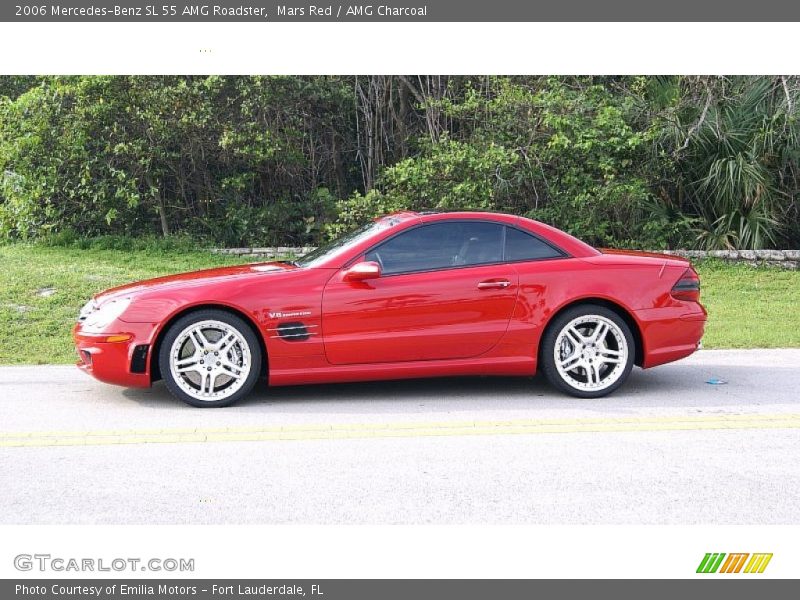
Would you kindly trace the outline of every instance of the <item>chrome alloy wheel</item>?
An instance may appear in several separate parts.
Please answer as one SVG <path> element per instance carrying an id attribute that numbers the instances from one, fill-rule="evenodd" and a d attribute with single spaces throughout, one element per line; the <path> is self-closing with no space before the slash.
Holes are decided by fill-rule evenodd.
<path id="1" fill-rule="evenodd" d="M 179 333 L 170 347 L 169 358 L 169 367 L 173 380 L 187 394 L 198 401 L 216 401 L 225 399 L 236 393 L 247 382 L 252 366 L 251 350 L 242 333 L 232 325 L 216 320 L 203 320 L 189 325 Z"/>
<path id="2" fill-rule="evenodd" d="M 585 391 L 601 391 L 613 385 L 622 375 L 625 370 L 629 351 L 625 336 L 619 326 L 611 320 L 600 315 L 588 314 L 572 319 L 561 330 L 556 339 L 553 351 L 556 369 L 565 383 L 575 389 Z"/>

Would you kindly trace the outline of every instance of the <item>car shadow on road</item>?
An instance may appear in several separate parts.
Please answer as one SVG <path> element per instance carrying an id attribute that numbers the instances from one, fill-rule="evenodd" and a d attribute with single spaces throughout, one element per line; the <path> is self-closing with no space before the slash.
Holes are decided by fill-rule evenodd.
<path id="1" fill-rule="evenodd" d="M 796 371 L 785 367 L 705 365 L 678 364 L 648 370 L 634 369 L 625 385 L 607 397 L 589 400 L 574 398 L 555 391 L 543 377 L 485 377 L 481 376 L 307 385 L 269 388 L 261 381 L 250 396 L 226 410 L 257 413 L 295 413 L 302 412 L 390 414 L 431 410 L 476 411 L 550 409 L 587 409 L 684 408 L 696 406 L 721 409 L 754 404 L 754 400 L 767 399 L 772 403 L 788 402 L 791 385 L 800 385 Z M 149 389 L 128 389 L 121 392 L 125 398 L 152 409 L 179 407 L 181 403 L 170 395 L 161 381 Z M 719 381 L 724 383 L 712 384 L 708 381 Z"/>
<path id="2" fill-rule="evenodd" d="M 528 401 L 533 397 L 542 397 L 555 394 L 541 377 L 491 377 L 475 376 L 469 377 L 435 378 L 366 382 L 302 385 L 270 388 L 262 380 L 250 395 L 229 408 L 233 410 L 262 410 L 279 411 L 284 408 L 288 411 L 295 412 L 303 406 L 322 408 L 331 412 L 338 405 L 347 411 L 363 411 L 368 404 L 376 408 L 385 405 L 394 405 L 400 410 L 415 406 L 452 401 L 482 402 L 500 396 L 505 400 L 512 398 Z M 162 382 L 158 382 L 149 389 L 124 389 L 122 393 L 127 398 L 151 408 L 172 407 L 181 402 L 171 396 Z"/>

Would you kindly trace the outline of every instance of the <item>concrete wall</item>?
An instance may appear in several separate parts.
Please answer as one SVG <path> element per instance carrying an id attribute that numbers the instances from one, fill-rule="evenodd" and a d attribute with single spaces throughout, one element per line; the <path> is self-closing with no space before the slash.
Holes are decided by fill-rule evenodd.
<path id="1" fill-rule="evenodd" d="M 794 270 L 800 268 L 800 250 L 727 250 L 711 251 L 689 250 L 673 250 L 671 251 L 663 251 L 664 254 L 683 256 L 694 260 L 701 260 L 705 258 L 714 258 L 723 260 L 727 262 L 738 262 L 754 266 L 771 265 Z M 255 247 L 253 248 L 235 248 L 213 249 L 215 253 L 232 255 L 245 258 L 268 260 L 291 257 L 299 257 L 311 251 L 314 247 Z"/>

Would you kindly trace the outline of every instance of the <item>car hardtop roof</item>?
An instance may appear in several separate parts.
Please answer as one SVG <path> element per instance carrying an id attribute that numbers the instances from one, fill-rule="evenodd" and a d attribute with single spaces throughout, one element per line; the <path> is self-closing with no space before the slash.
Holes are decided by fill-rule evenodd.
<path id="1" fill-rule="evenodd" d="M 514 222 L 520 219 L 518 216 L 512 215 L 498 211 L 472 211 L 460 209 L 454 209 L 452 210 L 427 210 L 415 211 L 407 210 L 394 212 L 383 217 L 379 217 L 377 220 L 390 218 L 402 221 L 413 219 L 418 219 L 425 222 L 429 222 L 439 220 L 456 219 L 460 218 L 469 219 L 484 219 L 507 222 Z"/>
<path id="2" fill-rule="evenodd" d="M 481 219 L 519 226 L 543 237 L 570 255 L 576 257 L 585 257 L 599 255 L 599 251 L 577 238 L 559 229 L 545 223 L 532 219 L 500 212 L 482 211 L 447 210 L 426 210 L 417 212 L 410 211 L 400 211 L 375 219 L 379 221 L 386 219 L 394 219 L 396 223 L 414 220 L 423 223 L 429 223 L 451 219 Z"/>

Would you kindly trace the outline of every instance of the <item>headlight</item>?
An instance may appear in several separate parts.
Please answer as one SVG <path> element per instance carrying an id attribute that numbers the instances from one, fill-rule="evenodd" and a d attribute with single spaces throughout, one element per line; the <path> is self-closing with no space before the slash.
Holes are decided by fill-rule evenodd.
<path id="1" fill-rule="evenodd" d="M 131 298 L 120 298 L 103 303 L 100 307 L 89 311 L 83 322 L 83 331 L 89 331 L 93 330 L 98 332 L 103 331 L 106 326 L 121 316 L 131 303 Z M 90 302 L 84 308 L 88 308 Z M 81 314 L 83 315 L 83 308 Z"/>

